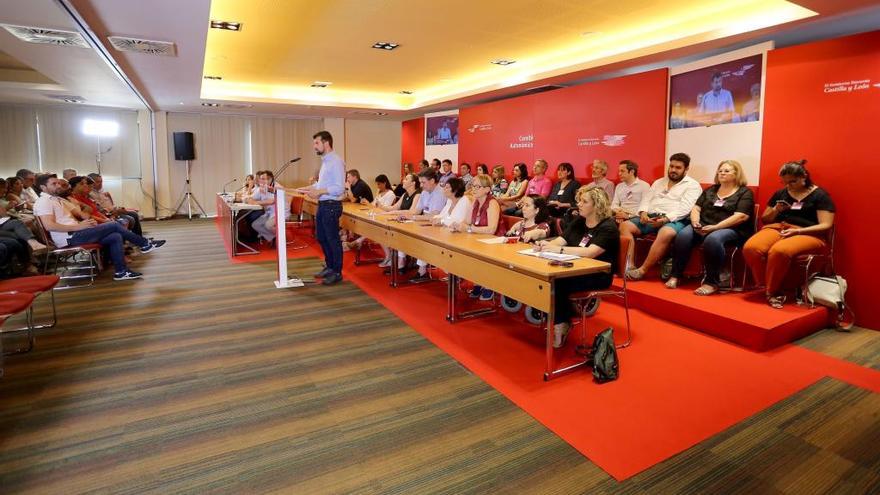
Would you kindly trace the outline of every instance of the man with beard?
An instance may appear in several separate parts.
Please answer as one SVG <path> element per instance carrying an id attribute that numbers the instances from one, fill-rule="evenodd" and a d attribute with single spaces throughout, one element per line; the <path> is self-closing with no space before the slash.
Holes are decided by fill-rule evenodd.
<path id="1" fill-rule="evenodd" d="M 318 210 L 316 216 L 316 235 L 321 246 L 325 257 L 325 268 L 315 275 L 322 278 L 323 285 L 331 285 L 342 281 L 342 260 L 343 253 L 339 222 L 342 212 L 342 205 L 341 200 L 344 196 L 345 190 L 345 165 L 343 160 L 333 149 L 333 137 L 328 131 L 320 131 L 313 136 L 313 146 L 317 155 L 321 157 L 322 162 L 317 181 L 314 185 L 296 190 L 301 193 L 318 200 Z"/>
<path id="2" fill-rule="evenodd" d="M 635 237 L 651 234 L 657 235 L 644 262 L 640 267 L 634 267 L 626 271 L 627 278 L 634 280 L 642 279 L 650 268 L 658 262 L 667 252 L 677 233 L 689 223 L 689 214 L 702 192 L 699 182 L 686 175 L 690 164 L 690 157 L 683 153 L 675 153 L 670 157 L 666 177 L 656 180 L 648 191 L 644 194 L 638 211 L 639 217 L 631 219 L 620 224 L 621 237 L 626 237 L 633 241 Z M 631 261 L 633 253 L 629 253 Z"/>

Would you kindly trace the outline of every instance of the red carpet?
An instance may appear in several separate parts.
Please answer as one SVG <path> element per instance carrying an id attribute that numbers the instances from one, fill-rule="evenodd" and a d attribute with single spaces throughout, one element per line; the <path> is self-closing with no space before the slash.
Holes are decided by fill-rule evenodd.
<path id="1" fill-rule="evenodd" d="M 619 352 L 621 375 L 617 381 L 601 385 L 594 384 L 588 371 L 583 369 L 548 383 L 543 382 L 543 332 L 514 316 L 502 315 L 452 324 L 445 322 L 445 286 L 439 283 L 390 289 L 387 279 L 375 265 L 355 267 L 347 255 L 344 275 L 406 322 L 620 481 L 648 468 L 733 425 L 825 377 L 830 376 L 880 393 L 880 372 L 787 344 L 761 354 L 659 319 L 637 310 L 633 312 L 634 345 Z M 603 302 L 597 314 L 589 320 L 590 334 L 607 326 L 622 329 L 623 308 Z M 295 252 L 296 257 L 320 254 L 311 248 Z M 235 261 L 259 261 L 262 255 L 242 258 Z M 572 355 L 575 342 L 569 342 L 567 354 Z M 715 298 L 721 304 L 726 295 Z"/>

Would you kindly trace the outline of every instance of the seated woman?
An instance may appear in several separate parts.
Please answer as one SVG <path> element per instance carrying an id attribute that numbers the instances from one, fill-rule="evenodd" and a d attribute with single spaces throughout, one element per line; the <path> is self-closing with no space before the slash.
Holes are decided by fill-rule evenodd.
<path id="1" fill-rule="evenodd" d="M 768 305 L 780 309 L 786 301 L 782 286 L 792 259 L 800 255 L 821 252 L 827 247 L 826 236 L 834 224 L 835 206 L 828 192 L 814 184 L 805 166 L 806 160 L 787 162 L 781 168 L 779 174 L 786 187 L 776 192 L 770 199 L 762 218 L 765 227 L 746 242 L 743 251 L 746 262 L 758 285 L 764 285 Z"/>
<path id="2" fill-rule="evenodd" d="M 507 188 L 506 192 L 499 196 L 497 198 L 502 207 L 506 211 L 515 211 L 518 209 L 516 205 L 525 194 L 529 180 L 527 168 L 524 163 L 518 163 L 513 166 L 513 177 Z"/>
<path id="3" fill-rule="evenodd" d="M 491 194 L 492 180 L 488 175 L 481 174 L 474 177 L 471 188 L 473 195 L 473 205 L 470 213 L 464 222 L 456 222 L 450 225 L 451 231 L 467 231 L 468 233 L 491 234 L 498 236 L 504 235 L 504 225 L 500 222 L 501 210 L 499 203 Z M 471 292 L 471 297 L 478 297 L 482 300 L 491 300 L 494 296 L 494 292 L 476 285 Z"/>
<path id="4" fill-rule="evenodd" d="M 508 188 L 509 184 L 505 177 L 505 170 L 503 165 L 498 165 L 493 168 L 492 173 L 493 183 L 492 192 L 493 196 L 497 199 L 504 195 Z"/>
<path id="5" fill-rule="evenodd" d="M 404 176 L 401 182 L 404 191 L 400 198 L 390 206 L 379 205 L 379 209 L 383 210 L 379 215 L 389 215 L 416 214 L 420 196 L 420 185 L 417 175 L 410 173 Z M 405 272 L 405 266 L 406 254 L 398 250 L 398 271 L 401 273 Z M 384 268 L 385 273 L 391 273 L 391 258 L 389 253 L 387 263 L 380 263 L 380 267 Z M 389 249 L 383 245 L 383 250 Z"/>
<path id="6" fill-rule="evenodd" d="M 250 174 L 245 177 L 244 184 L 241 188 L 234 193 L 234 200 L 238 202 L 243 202 L 250 198 L 253 194 L 254 189 L 256 184 L 255 179 L 253 174 Z"/>
<path id="7" fill-rule="evenodd" d="M 538 241 L 535 249 L 548 252 L 571 254 L 607 262 L 611 264 L 611 271 L 568 278 L 557 279 L 554 283 L 555 312 L 554 319 L 554 348 L 559 348 L 564 346 L 570 327 L 570 321 L 573 312 L 569 297 L 572 293 L 584 290 L 601 290 L 609 287 L 617 270 L 620 241 L 620 236 L 617 225 L 611 214 L 610 201 L 603 189 L 584 186 L 579 189 L 576 195 L 576 202 L 579 214 L 572 222 L 567 225 L 563 235 L 548 241 Z"/>
<path id="8" fill-rule="evenodd" d="M 550 208 L 550 214 L 555 217 L 562 217 L 575 203 L 575 195 L 580 185 L 575 179 L 573 167 L 570 163 L 565 162 L 558 164 L 557 171 L 558 181 L 554 184 L 548 197 L 548 204 Z"/>
<path id="9" fill-rule="evenodd" d="M 732 160 L 721 161 L 716 171 L 714 185 L 705 190 L 698 199 L 690 214 L 691 225 L 684 227 L 675 238 L 672 249 L 673 261 L 671 275 L 666 284 L 666 288 L 675 289 L 683 275 L 693 249 L 696 245 L 703 244 L 703 255 L 706 273 L 702 285 L 695 290 L 695 294 L 705 296 L 718 292 L 720 285 L 720 272 L 725 256 L 726 245 L 741 245 L 752 233 L 752 224 L 749 220 L 754 213 L 754 196 L 751 190 L 747 187 L 748 181 L 739 162 Z"/>
<path id="10" fill-rule="evenodd" d="M 431 218 L 431 223 L 436 226 L 444 226 L 449 227 L 454 224 L 466 221 L 472 210 L 470 198 L 465 195 L 466 189 L 464 182 L 461 178 L 453 177 L 448 180 L 442 187 L 446 202 L 442 210 L 436 215 Z M 427 273 L 427 263 L 420 259 L 417 261 L 418 273 L 410 281 L 416 283 L 429 280 L 430 278 Z"/>
<path id="11" fill-rule="evenodd" d="M 550 226 L 547 222 L 550 216 L 546 199 L 538 195 L 530 195 L 524 197 L 520 202 L 520 206 L 523 215 L 523 219 L 512 226 L 505 235 L 509 237 L 517 236 L 521 242 L 534 242 L 546 238 L 550 230 Z"/>
<path id="12" fill-rule="evenodd" d="M 23 181 L 18 177 L 11 177 L 7 179 L 6 178 L 7 188 L 5 196 L 10 205 L 8 208 L 13 209 L 26 210 L 31 211 L 33 207 L 33 203 L 28 200 L 28 196 L 23 194 Z"/>
<path id="13" fill-rule="evenodd" d="M 384 174 L 380 174 L 375 180 L 377 192 L 372 202 L 368 201 L 365 197 L 361 199 L 361 204 L 373 206 L 375 208 L 389 207 L 393 205 L 396 199 L 389 178 Z M 345 243 L 343 245 L 349 249 L 359 248 L 363 243 L 365 238 L 363 236 L 359 236 L 353 240 Z M 385 253 L 385 257 L 379 266 L 385 267 L 390 265 L 390 250 L 383 246 L 383 250 Z"/>

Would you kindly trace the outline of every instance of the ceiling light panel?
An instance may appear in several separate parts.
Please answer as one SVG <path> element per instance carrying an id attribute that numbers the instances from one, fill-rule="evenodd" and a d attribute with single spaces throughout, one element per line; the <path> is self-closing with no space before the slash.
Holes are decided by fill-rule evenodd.
<path id="1" fill-rule="evenodd" d="M 501 59 L 495 59 L 497 60 L 492 60 L 490 63 L 497 65 L 504 66 L 511 65 L 517 62 L 513 60 Z"/>
<path id="2" fill-rule="evenodd" d="M 215 29 L 233 31 L 241 31 L 243 26 L 241 22 L 223 21 L 216 20 L 212 20 L 210 23 L 210 28 Z"/>
<path id="3" fill-rule="evenodd" d="M 388 50 L 388 51 L 396 49 L 399 45 L 398 43 L 390 42 L 384 42 L 380 41 L 373 44 L 372 48 L 383 50 Z"/>

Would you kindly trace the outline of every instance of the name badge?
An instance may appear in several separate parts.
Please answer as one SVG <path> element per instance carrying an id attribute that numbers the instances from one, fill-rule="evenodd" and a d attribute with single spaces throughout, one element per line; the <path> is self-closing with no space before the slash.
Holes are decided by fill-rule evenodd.
<path id="1" fill-rule="evenodd" d="M 587 247 L 590 243 L 591 239 L 591 235 L 587 234 L 582 239 L 579 244 L 580 247 Z"/>
<path id="2" fill-rule="evenodd" d="M 716 207 L 723 207 L 726 200 L 719 198 L 715 200 L 714 205 Z"/>
<path id="3" fill-rule="evenodd" d="M 797 201 L 791 205 L 791 210 L 800 210 L 803 208 L 803 204 L 801 201 Z"/>
<path id="4" fill-rule="evenodd" d="M 562 196 L 564 194 L 564 190 L 560 189 L 557 193 L 557 196 Z"/>

